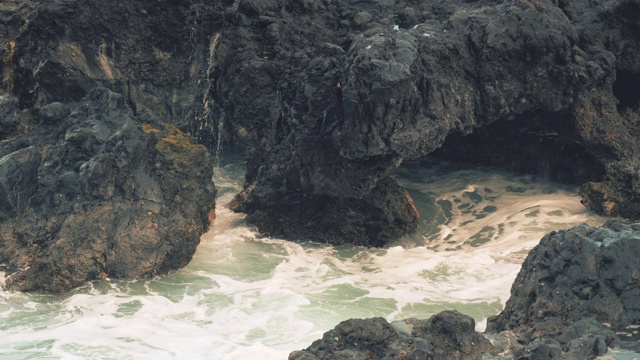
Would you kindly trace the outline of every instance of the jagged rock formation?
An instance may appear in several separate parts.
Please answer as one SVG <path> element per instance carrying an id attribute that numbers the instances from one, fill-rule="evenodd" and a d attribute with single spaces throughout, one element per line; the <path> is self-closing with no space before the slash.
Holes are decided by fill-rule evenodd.
<path id="1" fill-rule="evenodd" d="M 223 3 L 179 2 L 95 1 L 5 1 L 0 4 L 0 70 L 2 74 L 0 96 L 0 260 L 7 276 L 7 288 L 22 290 L 64 291 L 93 279 L 148 277 L 182 267 L 189 262 L 213 214 L 215 190 L 211 180 L 212 166 L 206 147 L 196 145 L 175 126 L 185 130 L 203 129 L 212 115 L 207 96 L 211 84 L 208 78 L 212 43 L 222 26 Z"/>
<path id="2" fill-rule="evenodd" d="M 223 141 L 246 148 L 247 165 L 246 188 L 233 205 L 266 233 L 338 243 L 346 242 L 378 246 L 415 229 L 418 215 L 407 193 L 387 175 L 404 161 L 432 154 L 446 158 L 502 166 L 515 171 L 541 173 L 560 181 L 580 184 L 585 205 L 603 214 L 640 218 L 639 112 L 640 48 L 640 6 L 632 0 L 585 1 L 520 0 L 506 1 L 398 1 L 292 0 L 155 3 L 126 1 L 104 3 L 68 1 L 5 2 L 0 9 L 2 31 L 8 35 L 0 40 L 3 90 L 17 97 L 20 109 L 39 108 L 53 101 L 78 101 L 99 80 L 113 90 L 123 93 L 134 115 L 150 110 L 215 148 Z M 12 117 L 3 132 L 17 132 L 18 122 Z"/>
<path id="3" fill-rule="evenodd" d="M 209 226 L 209 212 L 213 209 L 215 193 L 212 177 L 212 166 L 206 147 L 195 144 L 173 126 L 161 123 L 150 115 L 131 117 L 124 105 L 125 97 L 99 86 L 89 92 L 86 98 L 74 107 L 58 103 L 48 104 L 30 119 L 33 125 L 31 130 L 2 142 L 0 150 L 0 262 L 7 275 L 6 286 L 10 289 L 23 290 L 66 291 L 87 281 L 102 278 L 135 278 L 152 276 L 185 266 L 193 255 L 201 235 Z M 17 104 L 17 100 L 6 94 L 0 100 L 4 105 L 0 117 L 5 119 L 17 116 L 17 107 L 12 108 L 6 104 Z"/>
<path id="4" fill-rule="evenodd" d="M 637 86 L 640 75 L 640 6 L 632 0 L 587 1 L 539 0 L 479 1 L 313 0 L 229 0 L 217 2 L 51 1 L 35 1 L 7 1 L 0 4 L 0 68 L 2 83 L 0 109 L 15 109 L 2 118 L 1 138 L 8 140 L 37 128 L 49 115 L 38 115 L 49 103 L 77 103 L 99 81 L 112 90 L 123 94 L 126 107 L 137 117 L 150 111 L 215 149 L 223 141 L 246 148 L 247 171 L 245 188 L 232 206 L 265 232 L 292 238 L 380 246 L 415 229 L 418 215 L 409 195 L 388 174 L 405 160 L 430 155 L 503 166 L 512 170 L 541 173 L 561 181 L 581 184 L 584 204 L 603 214 L 640 218 L 639 101 Z M 49 107 L 52 119 L 65 107 Z M 27 152 L 12 160 L 29 162 Z M 34 190 L 27 185 L 20 193 L 26 196 Z"/>
<path id="5" fill-rule="evenodd" d="M 639 5 L 627 0 L 557 2 L 538 0 L 504 1 L 377 1 L 356 2 L 340 1 L 241 1 L 237 9 L 229 8 L 225 14 L 227 28 L 217 48 L 216 87 L 213 95 L 224 110 L 225 138 L 246 146 L 248 167 L 246 188 L 233 207 L 246 213 L 263 231 L 293 238 L 310 238 L 322 241 L 380 245 L 415 228 L 417 215 L 408 196 L 387 174 L 405 160 L 425 156 L 439 149 L 438 156 L 505 166 L 513 170 L 546 174 L 560 181 L 583 184 L 584 204 L 601 213 L 638 218 L 640 198 L 638 94 L 637 81 L 640 77 Z"/>
<path id="6" fill-rule="evenodd" d="M 608 346 L 617 340 L 617 345 L 640 351 L 639 334 L 633 332 L 640 324 L 640 224 L 627 224 L 619 219 L 612 219 L 599 229 L 584 225 L 565 231 L 553 232 L 545 236 L 529 254 L 511 289 L 511 296 L 502 312 L 488 320 L 487 332 L 512 331 L 519 335 L 518 341 L 529 345 L 518 351 L 526 354 L 538 351 L 550 351 L 555 355 L 547 358 L 554 358 L 565 352 L 569 353 L 568 358 L 592 358 L 605 353 Z"/>

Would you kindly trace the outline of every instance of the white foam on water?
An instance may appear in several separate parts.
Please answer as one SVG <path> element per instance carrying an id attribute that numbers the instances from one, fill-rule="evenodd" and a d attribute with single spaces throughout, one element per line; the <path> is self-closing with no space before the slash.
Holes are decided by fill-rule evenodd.
<path id="1" fill-rule="evenodd" d="M 418 208 L 424 212 L 418 232 L 384 249 L 369 249 L 351 246 L 332 247 L 315 243 L 297 243 L 260 236 L 244 222 L 244 216 L 218 206 L 216 224 L 203 237 L 192 262 L 184 269 L 159 278 L 143 281 L 100 281 L 82 287 L 66 295 L 38 295 L 0 292 L 0 356 L 66 358 L 147 358 L 284 359 L 290 351 L 305 348 L 344 319 L 382 316 L 391 321 L 408 317 L 426 318 L 442 310 L 455 309 L 473 316 L 482 331 L 488 316 L 498 313 L 509 296 L 510 287 L 527 252 L 545 233 L 585 222 L 597 225 L 604 220 L 584 211 L 574 190 L 526 177 L 518 177 L 489 170 L 449 169 L 434 167 L 427 169 L 408 167 L 401 168 L 397 175 L 403 185 L 409 188 Z M 242 168 L 226 164 L 216 169 L 221 204 L 229 201 L 241 188 Z"/>

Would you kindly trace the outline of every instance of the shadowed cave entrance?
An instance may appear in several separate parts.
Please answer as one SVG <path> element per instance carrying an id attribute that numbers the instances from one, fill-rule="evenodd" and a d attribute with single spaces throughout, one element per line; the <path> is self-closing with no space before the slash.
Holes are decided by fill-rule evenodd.
<path id="1" fill-rule="evenodd" d="M 524 115 L 519 119 L 497 121 L 491 124 L 474 129 L 471 134 L 455 133 L 448 136 L 443 146 L 428 156 L 438 159 L 462 163 L 498 167 L 513 173 L 539 175 L 557 183 L 581 185 L 589 181 L 600 181 L 605 173 L 604 165 L 588 152 L 581 140 L 570 114 L 564 113 L 540 112 Z"/>
<path id="2" fill-rule="evenodd" d="M 504 234 L 518 234 L 532 238 L 539 235 L 529 231 L 540 227 L 550 231 L 554 229 L 560 219 L 578 214 L 582 206 L 575 204 L 575 186 L 591 181 L 599 181 L 604 177 L 605 169 L 602 163 L 589 153 L 581 142 L 572 117 L 567 113 L 541 112 L 527 115 L 510 121 L 499 121 L 474 129 L 471 134 L 453 133 L 448 136 L 441 148 L 425 157 L 405 163 L 396 173 L 400 184 L 408 191 L 419 214 L 417 231 L 398 240 L 404 247 L 424 246 L 437 251 L 450 251 L 480 246 L 497 241 L 513 241 Z M 555 185 L 525 176 L 530 174 L 553 181 Z M 520 225 L 529 223 L 533 218 L 537 225 L 530 228 Z M 478 168 L 477 165 L 489 167 L 494 169 Z M 570 204 L 562 203 L 566 199 L 571 199 Z M 570 186 L 558 186 L 559 182 Z"/>

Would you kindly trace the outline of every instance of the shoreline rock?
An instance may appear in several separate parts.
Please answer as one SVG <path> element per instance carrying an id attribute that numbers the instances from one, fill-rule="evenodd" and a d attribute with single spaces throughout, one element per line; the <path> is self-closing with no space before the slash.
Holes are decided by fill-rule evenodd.
<path id="1" fill-rule="evenodd" d="M 211 85 L 207 73 L 214 61 L 210 53 L 211 40 L 222 28 L 224 7 L 221 2 L 184 1 L 160 4 L 130 1 L 25 1 L 10 0 L 0 3 L 0 124 L 0 263 L 7 275 L 6 287 L 13 290 L 62 292 L 92 279 L 149 277 L 185 266 L 191 258 L 202 234 L 214 217 L 215 188 L 211 180 L 212 164 L 207 149 L 194 141 L 211 145 L 207 126 L 214 111 L 206 99 Z M 195 140 L 182 132 L 190 131 Z"/>
<path id="2" fill-rule="evenodd" d="M 224 112 L 219 133 L 230 142 L 246 147 L 247 168 L 245 190 L 236 200 L 233 210 L 244 212 L 261 231 L 291 239 L 308 239 L 337 244 L 348 242 L 378 246 L 413 230 L 418 213 L 408 214 L 412 202 L 400 190 L 393 194 L 378 192 L 379 184 L 389 182 L 388 174 L 403 162 L 436 153 L 444 158 L 501 166 L 514 171 L 542 174 L 563 182 L 581 185 L 584 205 L 602 214 L 638 219 L 640 139 L 639 115 L 640 97 L 632 96 L 634 79 L 640 79 L 640 43 L 635 34 L 640 8 L 627 0 L 610 0 L 596 3 L 585 1 L 525 1 L 496 3 L 488 1 L 362 2 L 269 2 L 267 6 L 249 2 L 226 12 L 227 26 L 217 48 L 219 69 L 210 73 L 218 83 L 211 94 Z M 382 219 L 390 231 L 379 232 L 373 224 L 381 220 L 373 210 L 383 201 L 395 210 Z"/>
<path id="3" fill-rule="evenodd" d="M 194 143 L 175 127 L 161 123 L 150 115 L 133 118 L 124 105 L 124 97 L 98 85 L 72 111 L 59 103 L 50 104 L 40 111 L 40 124 L 28 132 L 3 141 L 0 149 L 0 194 L 0 204 L 4 209 L 0 224 L 0 261 L 6 274 L 6 288 L 13 290 L 63 292 L 91 280 L 105 278 L 141 278 L 153 276 L 183 267 L 188 263 L 209 223 L 209 212 L 213 210 L 216 190 L 212 181 L 212 162 L 205 147 Z"/>
<path id="4" fill-rule="evenodd" d="M 540 343 L 555 340 L 554 346 L 574 354 L 581 349 L 583 357 L 602 355 L 611 344 L 640 352 L 640 336 L 628 331 L 627 326 L 640 325 L 640 223 L 627 223 L 621 219 L 611 219 L 600 228 L 581 225 L 565 231 L 552 232 L 544 237 L 538 245 L 531 250 L 512 286 L 510 298 L 501 313 L 488 319 L 487 333 L 495 333 L 508 330 L 519 334 L 519 340 L 534 348 Z"/>
<path id="5" fill-rule="evenodd" d="M 378 359 L 482 359 L 482 354 L 492 348 L 491 343 L 479 333 L 475 331 L 475 321 L 470 317 L 455 311 L 443 311 L 426 320 L 409 319 L 388 323 L 384 318 L 360 319 L 351 319 L 342 322 L 333 329 L 325 333 L 322 339 L 316 341 L 307 349 L 290 353 L 289 360 Z"/>
<path id="6" fill-rule="evenodd" d="M 583 204 L 601 214 L 640 219 L 640 142 L 640 96 L 634 86 L 640 81 L 639 7 L 633 0 L 575 1 L 527 0 L 514 2 L 429 0 L 424 2 L 320 0 L 185 2 L 156 4 L 142 2 L 40 1 L 10 1 L 0 4 L 0 30 L 8 35 L 0 40 L 2 92 L 17 99 L 20 110 L 2 119 L 5 136 L 16 134 L 46 103 L 79 101 L 98 81 L 122 95 L 135 116 L 150 111 L 191 134 L 215 152 L 225 143 L 244 148 L 247 167 L 245 190 L 236 200 L 232 209 L 243 212 L 263 232 L 293 239 L 381 246 L 415 229 L 418 216 L 408 195 L 388 175 L 403 162 L 434 154 L 447 159 L 500 166 L 512 171 L 542 174 L 558 181 L 582 185 Z"/>
<path id="7" fill-rule="evenodd" d="M 245 148 L 247 167 L 245 189 L 232 204 L 263 232 L 293 239 L 381 246 L 414 230 L 419 216 L 408 193 L 388 175 L 405 161 L 431 155 L 510 168 L 514 171 L 541 173 L 562 181 L 580 184 L 584 204 L 602 214 L 640 219 L 640 98 L 634 85 L 640 81 L 640 6 L 632 0 L 517 1 L 511 2 L 449 0 L 405 1 L 290 0 L 153 3 L 137 2 L 13 0 L 0 3 L 0 70 L 2 74 L 0 108 L 3 170 L 24 163 L 22 170 L 1 175 L 4 216 L 30 215 L 24 197 L 33 197 L 32 203 L 69 207 L 62 188 L 103 203 L 103 212 L 118 190 L 133 192 L 131 184 L 142 184 L 141 196 L 156 198 L 158 181 L 144 171 L 116 177 L 107 169 L 123 165 L 118 157 L 135 151 L 119 148 L 109 139 L 116 134 L 140 140 L 154 136 L 168 162 L 184 173 L 195 171 L 167 153 L 184 144 L 172 127 L 145 130 L 124 120 L 127 109 L 135 119 L 155 123 L 148 110 L 217 151 L 224 142 Z M 95 113 L 85 113 L 87 123 L 64 124 L 78 114 L 71 109 L 99 83 L 122 96 L 106 100 L 104 111 L 121 111 L 105 124 L 94 119 Z M 5 230 L 7 243 L 27 247 L 52 240 L 63 224 L 44 217 L 42 233 L 31 234 L 29 229 Z M 41 184 L 16 187 L 18 177 L 31 176 L 38 161 Z M 103 276 L 104 259 L 94 259 L 93 269 L 91 277 Z M 144 212 L 155 214 L 159 209 L 146 201 Z M 56 188 L 57 193 L 42 195 L 39 188 Z M 34 145 L 42 159 L 25 149 Z M 65 170 L 50 179 L 46 174 Z"/>

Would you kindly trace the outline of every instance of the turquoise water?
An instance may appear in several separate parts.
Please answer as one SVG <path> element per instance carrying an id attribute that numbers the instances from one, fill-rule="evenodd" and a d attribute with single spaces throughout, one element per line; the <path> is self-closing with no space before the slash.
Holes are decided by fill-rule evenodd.
<path id="1" fill-rule="evenodd" d="M 599 225 L 605 220 L 583 209 L 574 188 L 557 185 L 529 176 L 518 176 L 486 168 L 474 168 L 434 163 L 428 168 L 406 163 L 394 175 L 409 191 L 422 215 L 418 232 L 380 250 L 349 246 L 333 247 L 317 243 L 296 243 L 261 236 L 245 223 L 243 215 L 230 212 L 224 206 L 241 188 L 244 170 L 239 161 L 221 159 L 214 178 L 219 191 L 217 218 L 210 231 L 204 235 L 192 262 L 183 269 L 155 279 L 140 281 L 107 280 L 94 282 L 64 295 L 25 294 L 0 291 L 0 359 L 286 359 L 291 351 L 305 347 L 346 318 L 381 316 L 391 321 L 408 317 L 426 318 L 444 309 L 455 309 L 473 316 L 482 331 L 487 317 L 500 311 L 509 295 L 510 286 L 529 250 L 548 232 L 584 223 Z"/>

